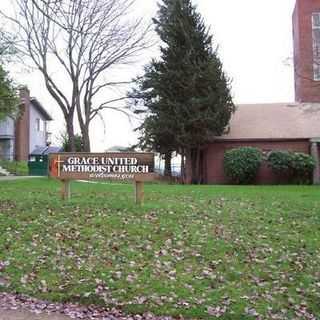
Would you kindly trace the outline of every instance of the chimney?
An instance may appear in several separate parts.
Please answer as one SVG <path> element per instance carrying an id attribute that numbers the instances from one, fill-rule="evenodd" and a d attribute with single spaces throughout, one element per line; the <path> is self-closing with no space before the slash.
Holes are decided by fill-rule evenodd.
<path id="1" fill-rule="evenodd" d="M 27 86 L 21 86 L 19 89 L 19 94 L 21 102 L 24 103 L 26 99 L 27 100 L 30 100 L 30 92 Z"/>
<path id="2" fill-rule="evenodd" d="M 295 85 L 295 98 L 296 102 L 320 103 L 320 0 L 296 0 L 296 3 L 293 15 L 293 32 Z"/>
<path id="3" fill-rule="evenodd" d="M 30 133 L 30 90 L 26 87 L 20 87 L 19 90 L 20 102 L 19 109 L 19 115 L 16 121 L 15 138 L 15 157 L 17 161 L 27 161 L 30 153 L 29 147 Z"/>

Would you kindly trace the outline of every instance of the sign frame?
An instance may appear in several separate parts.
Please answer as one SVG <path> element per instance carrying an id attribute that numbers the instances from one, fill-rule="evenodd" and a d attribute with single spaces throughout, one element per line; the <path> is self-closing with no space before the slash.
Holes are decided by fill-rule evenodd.
<path id="1" fill-rule="evenodd" d="M 105 152 L 101 153 L 79 152 L 61 152 L 49 154 L 48 168 L 49 170 L 49 176 L 62 182 L 61 196 L 63 200 L 69 200 L 71 197 L 71 191 L 70 184 L 72 180 L 117 181 L 133 181 L 134 185 L 135 204 L 143 204 L 144 200 L 144 182 L 157 180 L 158 175 L 154 172 L 155 154 L 151 152 Z"/>

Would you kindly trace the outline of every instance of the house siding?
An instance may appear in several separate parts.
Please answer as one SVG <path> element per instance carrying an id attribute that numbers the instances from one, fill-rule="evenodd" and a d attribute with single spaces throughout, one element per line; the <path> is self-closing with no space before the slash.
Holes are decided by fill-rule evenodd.
<path id="1" fill-rule="evenodd" d="M 14 158 L 14 139 L 1 139 L 0 137 L 0 159 L 7 160 L 13 160 Z"/>
<path id="2" fill-rule="evenodd" d="M 47 142 L 46 140 L 47 136 L 46 131 L 46 122 L 42 114 L 33 106 L 32 101 L 30 104 L 30 130 L 29 149 L 31 153 L 34 150 L 39 147 L 45 147 Z M 38 131 L 37 124 L 37 119 L 39 119 L 44 122 L 43 123 L 43 129 L 42 127 L 40 131 Z"/>
<path id="3" fill-rule="evenodd" d="M 259 148 L 264 151 L 279 150 L 286 150 L 310 154 L 310 142 L 307 140 L 279 141 L 222 141 L 213 143 L 207 146 L 207 147 L 204 151 L 204 161 L 203 165 L 204 169 L 204 182 L 208 184 L 228 184 L 230 182 L 224 173 L 223 161 L 225 152 L 230 149 L 248 146 Z M 279 183 L 278 178 L 273 173 L 266 163 L 263 163 L 258 173 L 255 183 L 258 184 L 270 184 Z"/>
<path id="4" fill-rule="evenodd" d="M 0 159 L 13 160 L 14 156 L 14 140 L 15 128 L 15 124 L 13 119 L 9 117 L 7 117 L 1 121 L 0 122 Z"/>
<path id="5" fill-rule="evenodd" d="M 6 118 L 0 121 L 0 139 L 3 138 L 12 138 L 14 137 L 15 127 L 13 118 L 7 117 Z"/>

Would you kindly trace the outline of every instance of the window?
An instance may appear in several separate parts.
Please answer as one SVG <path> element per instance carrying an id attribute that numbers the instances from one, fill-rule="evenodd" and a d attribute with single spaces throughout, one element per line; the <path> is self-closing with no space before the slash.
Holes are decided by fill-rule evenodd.
<path id="1" fill-rule="evenodd" d="M 40 129 L 40 120 L 38 117 L 36 120 L 36 129 L 39 133 Z"/>
<path id="2" fill-rule="evenodd" d="M 44 122 L 41 118 L 40 121 L 40 131 L 43 132 L 45 131 L 45 120 Z"/>
<path id="3" fill-rule="evenodd" d="M 320 12 L 318 12 L 312 14 L 312 28 L 313 48 L 313 66 L 314 80 L 316 81 L 320 81 Z"/>
<path id="4" fill-rule="evenodd" d="M 45 130 L 45 123 L 42 119 L 38 118 L 36 120 L 36 130 L 39 132 L 44 132 Z"/>

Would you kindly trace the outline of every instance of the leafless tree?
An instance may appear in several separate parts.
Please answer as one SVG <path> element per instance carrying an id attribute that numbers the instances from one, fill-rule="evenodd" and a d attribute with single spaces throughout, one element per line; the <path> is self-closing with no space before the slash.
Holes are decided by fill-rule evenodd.
<path id="1" fill-rule="evenodd" d="M 101 97 L 106 90 L 127 83 L 123 81 L 110 79 L 115 66 L 132 63 L 139 53 L 150 45 L 150 25 L 146 25 L 142 18 L 133 19 L 133 15 L 135 0 L 14 0 L 16 16 L 9 16 L 2 12 L 3 16 L 12 22 L 17 28 L 15 32 L 16 48 L 26 56 L 30 58 L 43 75 L 46 87 L 59 106 L 63 113 L 66 123 L 70 146 L 74 151 L 74 120 L 77 115 L 83 139 L 84 151 L 90 151 L 89 127 L 92 120 L 104 109 L 113 109 L 126 113 L 125 108 L 114 104 L 125 98 L 112 96 L 104 101 Z M 62 71 L 65 80 L 61 81 Z"/>

